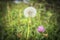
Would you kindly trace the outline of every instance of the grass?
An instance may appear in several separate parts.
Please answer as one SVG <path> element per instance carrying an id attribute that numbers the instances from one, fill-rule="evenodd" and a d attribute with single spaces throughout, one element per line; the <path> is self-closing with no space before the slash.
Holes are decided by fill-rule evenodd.
<path id="1" fill-rule="evenodd" d="M 6 13 L 5 17 L 1 18 L 1 19 L 4 24 L 4 31 L 3 29 L 4 33 L 3 36 L 2 36 L 4 40 L 27 40 L 25 39 L 32 40 L 55 40 L 51 37 L 53 37 L 53 34 L 52 33 L 56 31 L 54 31 L 55 25 L 54 27 L 55 23 L 55 19 L 53 23 L 52 19 L 53 21 L 53 17 L 51 16 L 54 16 L 54 12 L 53 12 L 50 10 L 46 10 L 44 5 L 42 4 L 40 4 L 37 6 L 36 7 L 37 12 L 36 17 L 29 19 L 31 20 L 31 24 L 27 23 L 29 22 L 28 18 L 26 18 L 24 17 L 24 13 L 23 12 L 25 8 L 29 7 L 29 6 L 23 3 L 19 4 L 11 4 L 11 6 L 10 8 L 8 3 L 7 6 L 7 15 Z M 43 33 L 36 32 L 38 31 L 36 30 L 38 26 L 39 26 L 42 25 L 45 27 L 46 31 Z M 42 34 L 48 34 L 48 37 L 43 36 Z M 40 6 L 41 6 L 41 7 L 40 8 Z"/>

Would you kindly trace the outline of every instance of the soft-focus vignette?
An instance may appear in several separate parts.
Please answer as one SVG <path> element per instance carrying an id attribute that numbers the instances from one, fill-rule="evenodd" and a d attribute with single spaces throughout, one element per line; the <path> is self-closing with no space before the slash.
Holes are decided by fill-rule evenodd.
<path id="1" fill-rule="evenodd" d="M 55 1 L 51 1 L 54 3 L 50 4 L 49 5 L 49 1 L 45 0 L 40 1 L 38 0 L 16 0 L 12 1 L 0 1 L 0 26 L 1 30 L 0 33 L 1 31 L 0 37 L 1 35 L 0 40 L 60 40 L 60 36 L 59 36 L 60 34 L 59 29 L 60 31 L 59 25 L 60 27 L 59 19 L 60 15 L 59 17 L 59 10 L 57 9 L 57 5 L 53 2 Z"/>

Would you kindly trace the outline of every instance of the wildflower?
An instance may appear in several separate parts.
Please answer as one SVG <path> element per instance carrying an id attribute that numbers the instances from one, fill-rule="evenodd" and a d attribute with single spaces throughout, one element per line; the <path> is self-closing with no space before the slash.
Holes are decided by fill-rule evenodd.
<path id="1" fill-rule="evenodd" d="M 42 26 L 39 26 L 37 29 L 38 32 L 44 32 L 45 30 L 46 29 Z"/>
<path id="2" fill-rule="evenodd" d="M 24 12 L 24 16 L 27 17 L 35 17 L 36 15 L 36 9 L 33 7 L 29 7 L 25 9 Z"/>

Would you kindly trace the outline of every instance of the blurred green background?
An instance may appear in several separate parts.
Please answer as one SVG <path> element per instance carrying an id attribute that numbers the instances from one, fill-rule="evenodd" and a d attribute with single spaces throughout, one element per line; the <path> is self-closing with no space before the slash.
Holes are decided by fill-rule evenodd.
<path id="1" fill-rule="evenodd" d="M 31 22 L 30 29 L 31 27 L 29 35 L 28 40 L 60 40 L 60 31 L 59 33 L 60 29 L 60 14 L 58 13 L 60 13 L 59 9 L 60 11 L 60 6 L 58 5 L 59 3 L 59 1 L 55 1 L 51 0 L 47 1 L 49 0 L 40 0 L 42 1 L 38 0 L 31 0 L 27 3 L 25 3 L 22 1 L 19 3 L 15 3 L 12 1 L 0 1 L 0 30 L 1 28 L 0 33 L 0 40 L 26 40 L 27 30 L 28 32 L 27 28 L 28 30 L 28 18 L 24 17 L 24 9 L 28 7 L 32 6 L 36 8 L 37 12 L 36 16 L 33 18 L 31 18 Z M 36 29 L 37 29 L 38 25 L 39 26 L 42 25 L 45 27 L 46 31 L 43 33 L 38 33 Z M 43 34 L 49 34 L 47 36 L 41 35 Z"/>

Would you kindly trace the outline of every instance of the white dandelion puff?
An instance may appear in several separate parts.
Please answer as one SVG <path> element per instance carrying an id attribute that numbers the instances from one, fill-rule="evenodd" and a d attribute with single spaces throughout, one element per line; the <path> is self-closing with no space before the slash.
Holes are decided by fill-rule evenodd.
<path id="1" fill-rule="evenodd" d="M 24 16 L 27 17 L 35 17 L 36 16 L 36 12 L 37 12 L 35 8 L 33 7 L 29 7 L 25 9 L 24 12 Z"/>

